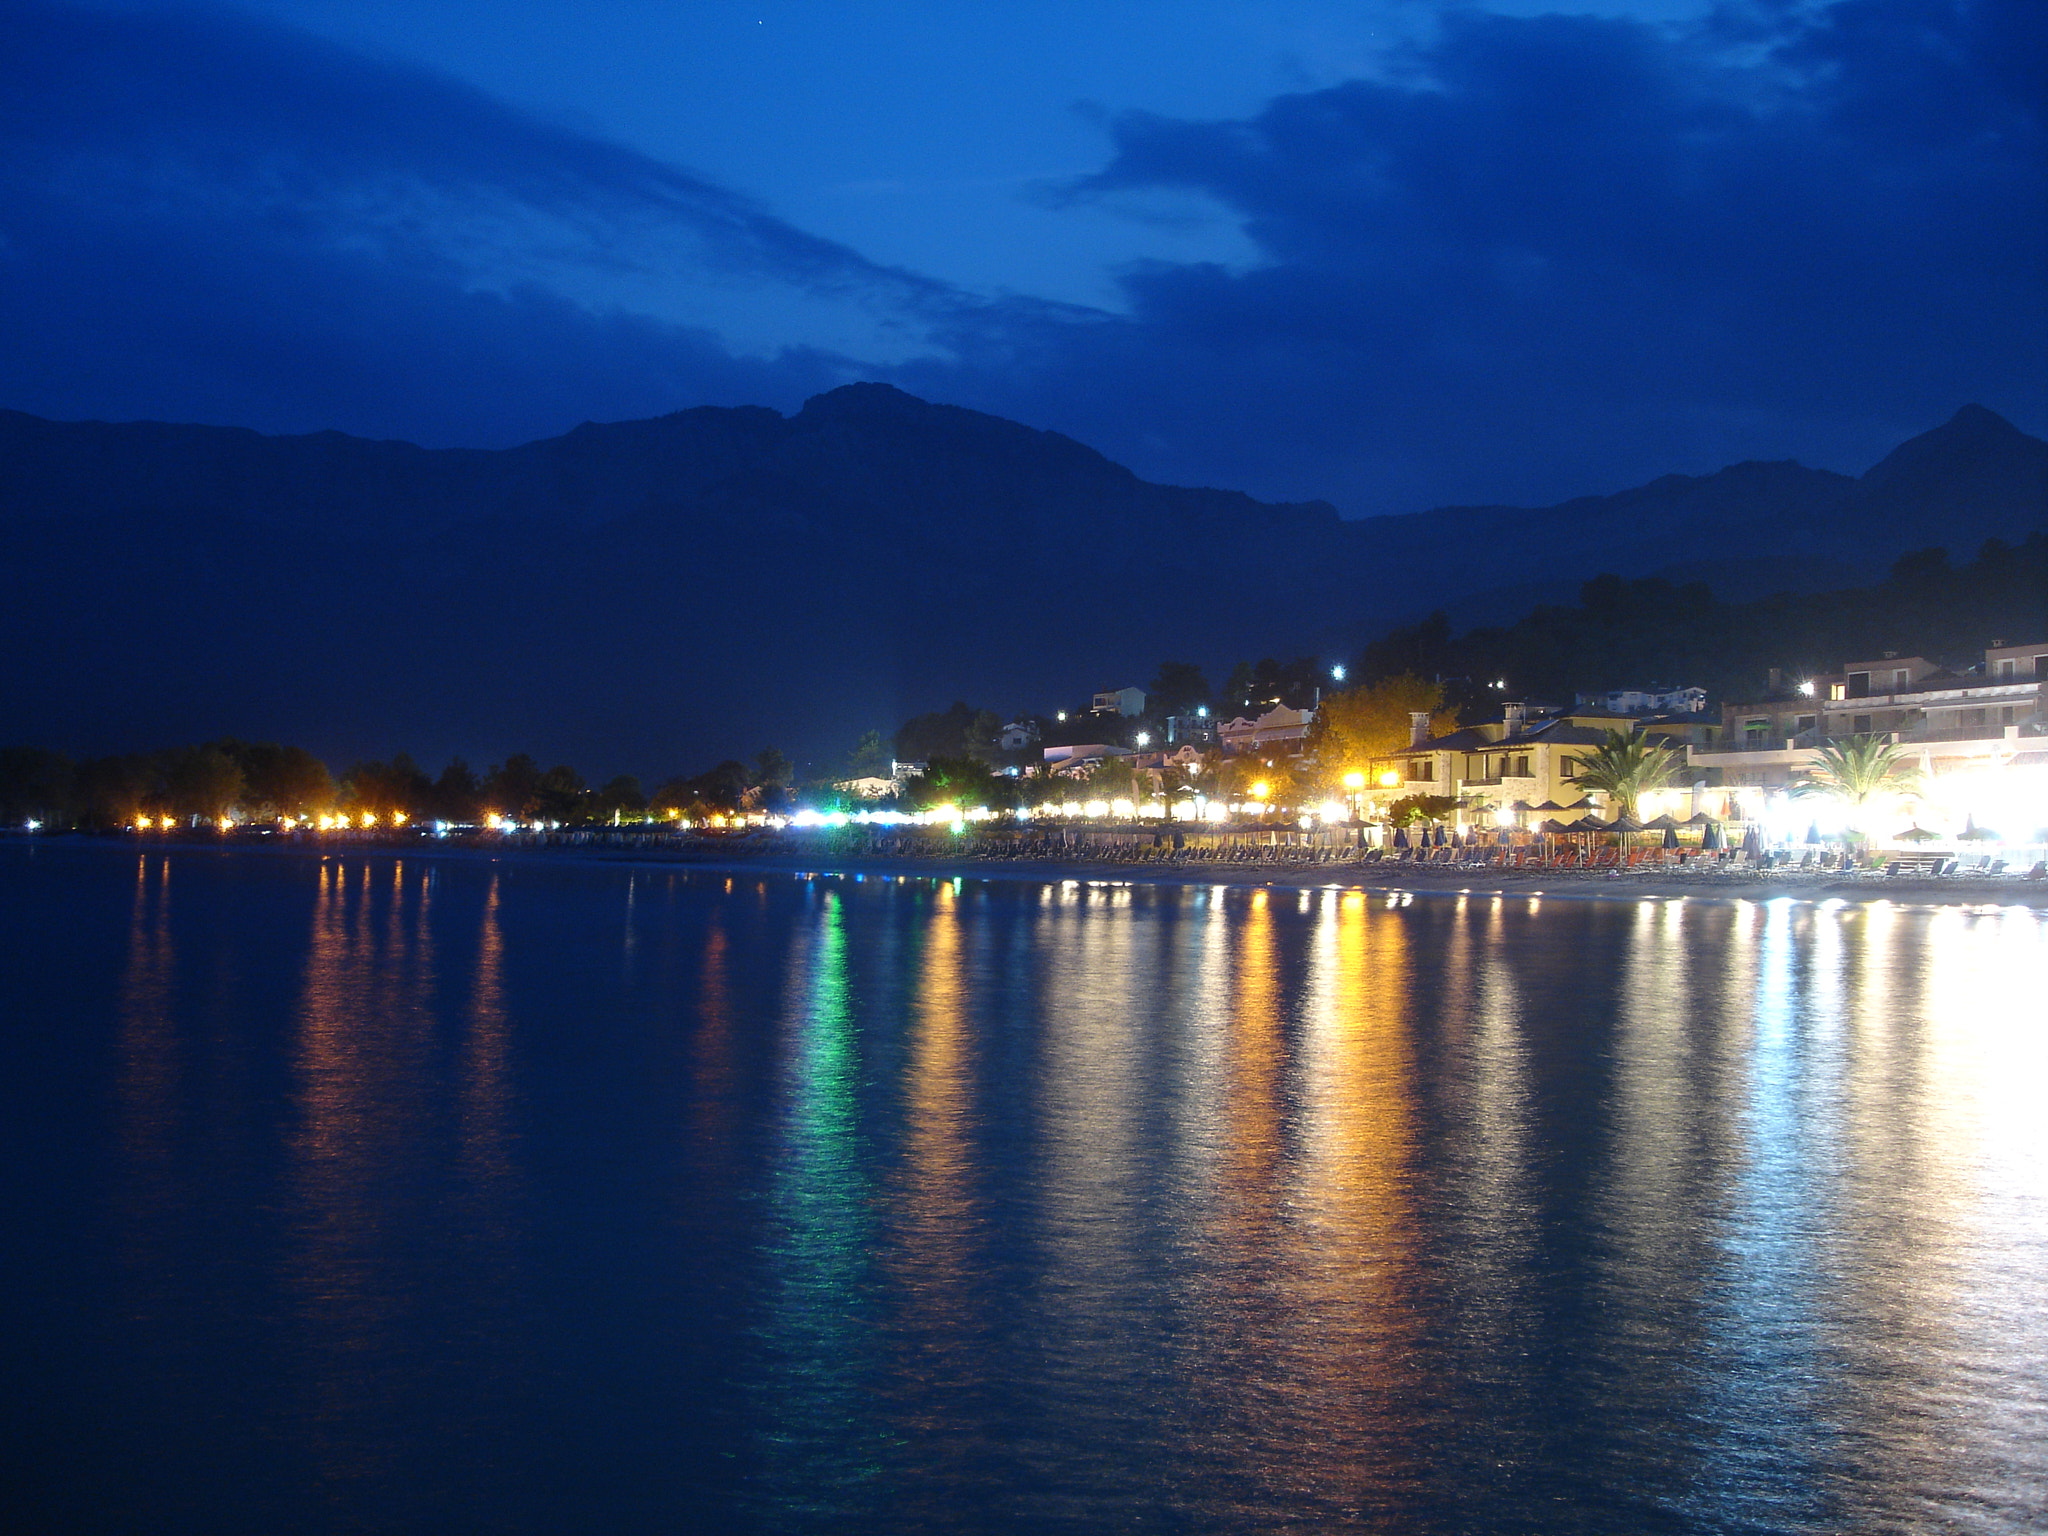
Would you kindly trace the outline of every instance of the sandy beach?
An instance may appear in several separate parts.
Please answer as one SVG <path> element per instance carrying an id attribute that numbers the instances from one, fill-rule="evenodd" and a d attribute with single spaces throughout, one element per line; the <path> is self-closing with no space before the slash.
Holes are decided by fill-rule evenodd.
<path id="1" fill-rule="evenodd" d="M 1316 889 L 1355 889 L 1387 894 L 1536 896 L 1577 900 L 1698 900 L 1886 903 L 1915 906 L 2048 908 L 2048 881 L 2013 878 L 1985 879 L 1818 875 L 1708 864 L 1617 873 L 1563 869 L 1426 868 L 1383 864 L 1372 866 L 1233 863 L 1154 864 L 1066 858 L 948 856 L 910 857 L 833 851 L 821 845 L 816 852 L 570 848 L 508 849 L 501 856 L 641 863 L 735 873 L 846 874 L 916 878 Z"/>
<path id="2" fill-rule="evenodd" d="M 1705 863 L 1631 871 L 1551 869 L 1430 868 L 1396 864 L 1156 863 L 1073 857 L 984 856 L 946 853 L 913 856 L 833 849 L 821 841 L 816 849 L 612 845 L 600 842 L 541 845 L 474 839 L 311 838 L 301 841 L 226 841 L 203 835 L 120 839 L 69 837 L 37 840 L 36 847 L 52 850 L 120 847 L 139 852 L 213 853 L 224 856 L 392 857 L 572 864 L 624 864 L 738 874 L 857 874 L 878 877 L 1296 889 L 1346 889 L 1419 896 L 1540 896 L 1547 899 L 1761 901 L 2048 909 L 2048 881 L 2007 877 L 1990 879 L 1823 875 Z M 20 847 L 30 841 L 18 835 L 4 839 Z"/>

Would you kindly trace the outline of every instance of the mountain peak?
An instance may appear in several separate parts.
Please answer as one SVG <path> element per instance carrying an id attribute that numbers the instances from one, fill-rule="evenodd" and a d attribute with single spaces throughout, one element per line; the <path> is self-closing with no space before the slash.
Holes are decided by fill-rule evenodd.
<path id="1" fill-rule="evenodd" d="M 1921 487 L 1940 482 L 1952 484 L 1958 477 L 1984 492 L 1996 487 L 1995 495 L 2005 500 L 2037 503 L 2042 501 L 2044 485 L 2048 485 L 2048 444 L 2025 433 L 1990 409 L 1975 403 L 1964 405 L 1944 424 L 1903 442 L 1862 477 L 1867 486 L 1880 491 L 1893 487 Z"/>
<path id="2" fill-rule="evenodd" d="M 798 413 L 798 418 L 815 420 L 826 418 L 898 419 L 934 411 L 937 407 L 890 384 L 879 382 L 856 382 L 837 387 L 807 399 Z"/>
<path id="3" fill-rule="evenodd" d="M 1969 403 L 1962 406 L 1937 432 L 1967 431 L 1973 434 L 1990 433 L 2020 436 L 2019 429 L 1997 413 L 1977 403 Z"/>

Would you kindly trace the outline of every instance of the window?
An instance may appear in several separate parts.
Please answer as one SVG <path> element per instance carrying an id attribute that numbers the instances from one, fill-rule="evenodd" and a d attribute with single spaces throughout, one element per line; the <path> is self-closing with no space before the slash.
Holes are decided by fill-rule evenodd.
<path id="1" fill-rule="evenodd" d="M 2036 678 L 2048 679 L 2048 655 L 2038 655 L 2033 658 L 2033 673 Z"/>
<path id="2" fill-rule="evenodd" d="M 1416 759 L 1408 759 L 1405 765 L 1405 777 L 1407 782 L 1433 782 L 1435 776 L 1430 760 Z"/>
<path id="3" fill-rule="evenodd" d="M 1795 733 L 1804 733 L 1814 729 L 1816 722 L 1816 717 L 1812 715 L 1800 715 L 1795 718 Z"/>
<path id="4" fill-rule="evenodd" d="M 1518 755 L 1515 760 L 1514 777 L 1530 777 L 1530 757 L 1526 755 Z M 2006 714 L 2010 715 L 2011 711 L 2009 709 Z"/>
<path id="5" fill-rule="evenodd" d="M 1870 693 L 1870 682 L 1871 674 L 1867 672 L 1851 672 L 1847 678 L 1847 697 L 1867 697 Z"/>
<path id="6" fill-rule="evenodd" d="M 1852 716 L 1852 731 L 1856 734 L 1869 734 L 1872 726 L 1872 716 L 1865 714 Z"/>
<path id="7" fill-rule="evenodd" d="M 1997 661 L 1995 667 L 1995 677 L 2002 679 L 2009 679 L 2017 676 L 2017 660 L 2012 658 L 2005 658 Z"/>
<path id="8" fill-rule="evenodd" d="M 1573 757 L 1568 756 L 1561 759 L 1559 770 L 1559 777 L 1565 780 L 1577 779 L 1580 761 Z"/>
<path id="9" fill-rule="evenodd" d="M 1838 701 L 1846 698 L 1846 685 L 1841 683 L 1834 683 L 1829 685 L 1829 701 Z"/>
<path id="10" fill-rule="evenodd" d="M 1904 691 L 1910 685 L 1910 675 L 1907 669 L 1898 669 L 1893 672 L 1893 692 Z"/>
<path id="11" fill-rule="evenodd" d="M 2006 706 L 2001 708 L 2000 715 L 2000 725 L 2009 727 L 2015 723 L 2016 711 L 2014 706 Z"/>
<path id="12" fill-rule="evenodd" d="M 1960 724 L 1966 728 L 1982 728 L 1986 723 L 1986 710 L 1982 708 L 1972 708 L 1960 712 Z"/>

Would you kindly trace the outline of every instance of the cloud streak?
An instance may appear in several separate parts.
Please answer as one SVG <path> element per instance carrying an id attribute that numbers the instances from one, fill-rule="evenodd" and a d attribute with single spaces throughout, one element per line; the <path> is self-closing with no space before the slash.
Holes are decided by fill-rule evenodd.
<path id="1" fill-rule="evenodd" d="M 2042 10 L 2024 0 L 1852 0 L 1827 7 L 1731 3 L 1688 25 L 1455 10 L 1374 78 L 1281 96 L 1241 120 L 1110 116 L 1106 164 L 1064 191 L 1073 206 L 1193 197 L 1238 221 L 1259 259 L 1241 267 L 1157 262 L 1122 272 L 1123 314 L 968 293 L 807 233 L 712 180 L 514 110 L 456 82 L 222 12 L 127 12 L 1 0 L 0 403 L 59 416 L 169 416 L 484 445 L 700 403 L 794 403 L 847 378 L 874 378 L 1069 432 L 1152 475 L 1392 512 L 1448 501 L 1546 500 L 1749 456 L 1800 456 L 1849 469 L 1975 398 L 2036 429 L 2047 423 Z"/>

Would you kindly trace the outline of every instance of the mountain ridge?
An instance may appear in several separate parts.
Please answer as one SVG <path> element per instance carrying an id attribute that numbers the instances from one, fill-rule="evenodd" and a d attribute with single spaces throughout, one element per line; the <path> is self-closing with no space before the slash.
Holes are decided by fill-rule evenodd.
<path id="1" fill-rule="evenodd" d="M 1853 584 L 1883 571 L 1906 548 L 2020 537 L 2048 522 L 2048 445 L 1974 405 L 1897 448 L 1861 477 L 1760 460 L 1539 508 L 1464 507 L 1345 522 L 1328 502 L 1265 503 L 1233 490 L 1153 485 L 1076 439 L 873 384 L 817 395 L 789 417 L 764 407 L 701 407 L 635 422 L 591 423 L 510 450 L 438 449 L 324 433 L 278 438 L 237 428 L 51 421 L 0 411 L 0 578 L 12 596 L 0 639 L 29 663 L 4 683 L 10 730 L 84 751 L 210 733 L 294 738 L 334 756 L 532 750 L 655 770 L 683 757 L 750 751 L 770 740 L 815 753 L 961 695 L 1017 708 L 1049 708 L 1180 655 L 1220 668 L 1239 658 L 1326 649 L 1334 656 L 1437 607 L 1460 623 L 1495 622 L 1601 571 L 1685 574 L 1730 595 Z"/>

